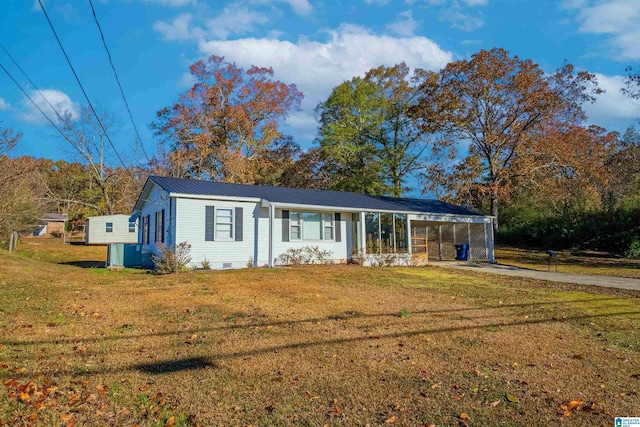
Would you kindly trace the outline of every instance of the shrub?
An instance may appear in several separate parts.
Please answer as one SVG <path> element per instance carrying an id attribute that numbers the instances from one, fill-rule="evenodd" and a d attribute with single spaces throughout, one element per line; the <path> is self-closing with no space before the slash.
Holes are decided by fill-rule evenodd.
<path id="1" fill-rule="evenodd" d="M 205 257 L 204 258 L 201 262 L 201 268 L 205 270 L 210 270 L 211 268 L 211 264 L 209 260 Z"/>
<path id="2" fill-rule="evenodd" d="M 317 246 L 308 246 L 300 248 L 290 248 L 276 259 L 276 263 L 282 265 L 294 265 L 317 264 L 326 264 L 330 263 L 333 255 L 333 252 L 329 250 L 322 250 Z"/>
<path id="3" fill-rule="evenodd" d="M 155 255 L 151 256 L 155 266 L 155 272 L 159 274 L 169 274 L 188 269 L 188 264 L 190 263 L 191 259 L 190 253 L 191 245 L 185 242 L 182 242 L 177 245 L 175 250 L 173 250 L 164 246 L 161 246 L 159 255 Z"/>

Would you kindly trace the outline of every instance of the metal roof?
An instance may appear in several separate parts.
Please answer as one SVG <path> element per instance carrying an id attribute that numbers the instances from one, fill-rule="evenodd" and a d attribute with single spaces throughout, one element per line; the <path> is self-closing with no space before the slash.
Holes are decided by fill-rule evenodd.
<path id="1" fill-rule="evenodd" d="M 400 198 L 384 196 L 373 196 L 350 192 L 306 189 L 238 184 L 200 180 L 152 176 L 148 179 L 170 193 L 190 195 L 250 198 L 264 199 L 274 203 L 308 205 L 330 207 L 352 208 L 361 210 L 407 212 L 475 216 L 484 216 L 484 214 L 468 208 L 436 200 L 409 198 Z"/>
<path id="2" fill-rule="evenodd" d="M 42 215 L 39 219 L 40 221 L 45 222 L 66 222 L 68 219 L 68 214 L 64 213 L 65 214 L 55 213 L 47 213 Z"/>

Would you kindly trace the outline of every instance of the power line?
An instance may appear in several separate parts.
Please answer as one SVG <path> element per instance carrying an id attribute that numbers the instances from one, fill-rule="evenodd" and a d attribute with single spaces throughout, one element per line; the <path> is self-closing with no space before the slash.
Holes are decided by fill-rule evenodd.
<path id="1" fill-rule="evenodd" d="M 109 50 L 100 24 L 98 19 L 93 5 L 92 0 L 89 0 L 89 2 L 93 16 L 95 22 L 99 31 L 102 41 L 103 45 L 105 49 L 118 86 L 122 97 L 126 107 L 129 117 L 134 129 L 138 142 L 147 161 L 150 162 L 149 158 L 144 147 L 143 143 L 134 120 L 127 100 L 123 89 L 121 84 Z"/>
<path id="2" fill-rule="evenodd" d="M 20 84 L 9 72 L 0 62 L 0 67 L 29 100 L 35 107 L 60 134 L 66 141 L 68 138 L 58 127 L 50 118 L 31 97 Z"/>
<path id="3" fill-rule="evenodd" d="M 103 125 L 84 88 L 69 58 L 45 9 L 42 0 L 37 0 L 53 33 L 58 44 L 61 49 L 66 60 L 91 110 L 107 140 L 114 151 L 118 159 L 123 166 L 125 170 L 130 170 L 127 166 L 120 155 Z"/>
<path id="4" fill-rule="evenodd" d="M 20 71 L 27 80 L 32 87 L 36 90 L 41 97 L 49 106 L 54 112 L 60 121 L 62 123 L 63 119 L 58 111 L 49 101 L 40 90 L 37 85 L 33 82 L 22 68 L 15 60 L 5 47 L 0 42 L 0 47 L 10 59 L 13 63 Z"/>

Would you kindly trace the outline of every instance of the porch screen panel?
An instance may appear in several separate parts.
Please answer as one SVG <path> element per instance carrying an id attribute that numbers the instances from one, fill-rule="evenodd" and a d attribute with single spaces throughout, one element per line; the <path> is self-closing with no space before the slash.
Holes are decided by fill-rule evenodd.
<path id="1" fill-rule="evenodd" d="M 442 246 L 441 251 L 443 260 L 451 260 L 455 259 L 456 253 L 455 249 L 454 234 L 454 223 L 445 223 L 439 227 L 441 227 L 442 237 Z"/>
<path id="2" fill-rule="evenodd" d="M 407 218 L 406 214 L 394 214 L 395 241 L 396 253 L 405 253 L 408 251 L 407 244 Z"/>
<path id="3" fill-rule="evenodd" d="M 380 253 L 380 233 L 379 214 L 370 212 L 365 214 L 365 222 L 366 244 L 366 253 L 369 254 Z"/>
<path id="4" fill-rule="evenodd" d="M 470 230 L 469 230 L 471 238 L 470 245 L 470 255 L 472 259 L 488 259 L 487 251 L 487 247 L 488 243 L 486 240 L 485 227 L 485 223 L 475 223 L 470 225 Z"/>
<path id="5" fill-rule="evenodd" d="M 393 214 L 389 213 L 380 213 L 381 241 L 381 253 L 394 253 L 394 233 Z"/>
<path id="6" fill-rule="evenodd" d="M 428 256 L 430 260 L 438 260 L 440 256 L 439 239 L 439 235 L 438 226 L 426 226 L 428 242 Z"/>

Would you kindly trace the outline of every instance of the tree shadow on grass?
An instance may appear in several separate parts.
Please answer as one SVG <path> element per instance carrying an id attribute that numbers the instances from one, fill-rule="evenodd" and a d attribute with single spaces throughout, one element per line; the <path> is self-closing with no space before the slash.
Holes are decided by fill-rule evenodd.
<path id="1" fill-rule="evenodd" d="M 132 368 L 150 374 L 160 374 L 171 373 L 179 371 L 194 370 L 203 369 L 207 367 L 215 367 L 215 364 L 211 362 L 208 358 L 202 357 L 195 357 L 191 358 L 181 359 L 154 363 L 134 365 Z"/>

